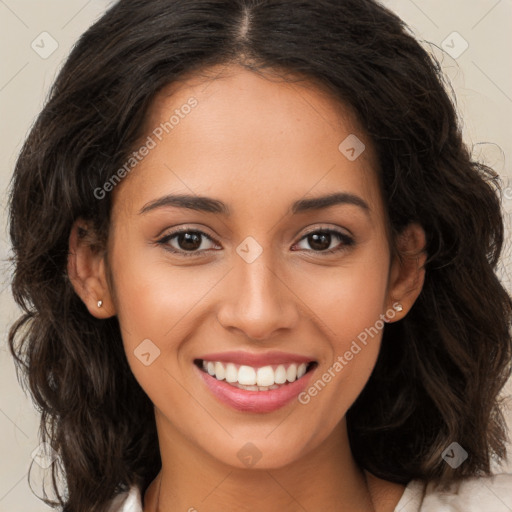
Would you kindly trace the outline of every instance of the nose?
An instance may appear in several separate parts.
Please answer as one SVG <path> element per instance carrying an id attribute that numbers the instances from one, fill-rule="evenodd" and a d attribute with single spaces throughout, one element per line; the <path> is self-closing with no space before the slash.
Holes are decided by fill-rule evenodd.
<path id="1" fill-rule="evenodd" d="M 231 272 L 225 285 L 226 289 L 223 300 L 217 312 L 217 319 L 224 328 L 231 331 L 241 331 L 245 337 L 255 341 L 264 341 L 276 335 L 283 334 L 285 330 L 293 329 L 299 321 L 298 299 L 294 294 L 286 277 L 287 273 L 273 270 L 274 266 L 267 255 L 272 251 L 264 251 L 254 262 L 248 263 L 241 258 L 235 257 L 235 267 Z"/>

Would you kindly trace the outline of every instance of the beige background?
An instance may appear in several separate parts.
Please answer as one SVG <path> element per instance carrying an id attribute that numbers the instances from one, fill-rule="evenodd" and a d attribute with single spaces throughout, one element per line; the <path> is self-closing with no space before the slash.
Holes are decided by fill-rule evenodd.
<path id="1" fill-rule="evenodd" d="M 5 340 L 7 327 L 18 314 L 8 287 L 9 267 L 5 260 L 9 253 L 5 223 L 5 195 L 15 160 L 23 140 L 41 107 L 50 85 L 74 42 L 83 31 L 100 16 L 111 2 L 96 0 L 0 0 L 0 163 L 0 202 L 1 206 L 0 253 L 1 260 L 0 289 L 0 512 L 35 511 L 51 510 L 29 492 L 27 472 L 33 451 L 38 447 L 38 416 L 31 403 L 19 387 Z M 512 77 L 509 53 L 512 43 L 512 0 L 384 0 L 384 4 L 396 11 L 410 26 L 419 39 L 426 42 L 435 54 L 442 57 L 445 71 L 452 81 L 463 120 L 466 141 L 475 147 L 475 154 L 492 165 L 509 180 L 504 206 L 509 227 L 512 216 L 512 172 L 509 161 L 512 152 L 510 130 L 512 115 Z M 501 269 L 502 277 L 510 289 L 512 282 L 512 257 L 509 245 Z M 40 56 L 31 46 L 32 41 L 39 42 L 43 36 L 46 44 L 38 52 L 49 51 L 56 43 L 59 47 L 49 56 Z M 41 494 L 40 472 L 33 471 L 32 487 Z M 512 408 L 507 412 L 509 423 L 512 427 Z M 512 393 L 512 383 L 508 382 L 508 393 Z M 55 43 L 47 35 L 40 36 L 41 32 L 48 32 Z M 444 47 L 451 55 L 442 52 Z M 458 56 L 467 44 L 467 49 Z M 512 472 L 512 463 L 507 469 Z"/>

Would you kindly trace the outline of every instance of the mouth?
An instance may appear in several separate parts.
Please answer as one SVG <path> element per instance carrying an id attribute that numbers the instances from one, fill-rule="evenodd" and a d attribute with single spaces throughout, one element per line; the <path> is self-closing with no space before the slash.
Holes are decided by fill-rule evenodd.
<path id="1" fill-rule="evenodd" d="M 319 364 L 315 361 L 303 362 L 299 363 L 293 362 L 261 366 L 252 366 L 220 361 L 201 359 L 195 359 L 194 363 L 200 371 L 219 381 L 238 389 L 253 392 L 268 392 L 288 386 L 298 381 L 313 370 Z"/>

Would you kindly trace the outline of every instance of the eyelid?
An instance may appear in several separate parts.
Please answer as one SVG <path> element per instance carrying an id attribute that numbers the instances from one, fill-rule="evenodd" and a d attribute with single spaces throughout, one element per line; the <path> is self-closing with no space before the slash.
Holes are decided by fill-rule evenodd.
<path id="1" fill-rule="evenodd" d="M 155 244 L 165 246 L 164 249 L 174 254 L 181 256 L 188 257 L 192 256 L 199 257 L 205 256 L 208 252 L 215 249 L 205 249 L 198 251 L 187 251 L 174 249 L 166 244 L 181 233 L 195 233 L 203 236 L 216 245 L 221 245 L 215 238 L 200 229 L 186 226 L 171 231 L 157 239 Z M 309 235 L 315 233 L 319 232 L 331 234 L 337 236 L 341 241 L 341 247 L 322 251 L 304 250 L 305 252 L 321 255 L 328 255 L 345 250 L 349 247 L 355 245 L 355 241 L 353 235 L 344 233 L 340 228 L 335 228 L 317 225 L 310 228 L 291 246 L 294 247 Z"/>
<path id="2" fill-rule="evenodd" d="M 355 238 L 351 231 L 346 228 L 342 228 L 338 226 L 334 226 L 325 224 L 326 225 L 320 225 L 316 224 L 310 230 L 308 226 L 302 236 L 301 239 L 306 236 L 312 233 L 319 231 L 327 231 L 342 234 L 351 238 Z M 346 231 L 345 234 L 342 230 Z"/>
<path id="3" fill-rule="evenodd" d="M 342 253 L 352 246 L 356 245 L 355 238 L 351 234 L 349 235 L 343 232 L 340 228 L 324 227 L 315 227 L 303 234 L 292 247 L 294 247 L 310 235 L 314 233 L 327 233 L 335 236 L 339 238 L 342 244 L 331 249 L 321 251 L 305 250 L 306 253 L 311 254 L 316 254 L 325 256 L 337 253 Z"/>
<path id="4" fill-rule="evenodd" d="M 164 249 L 171 253 L 186 257 L 193 256 L 198 257 L 204 256 L 206 252 L 213 250 L 211 249 L 207 250 L 195 251 L 185 251 L 176 249 L 171 247 L 167 245 L 167 241 L 168 242 L 177 236 L 182 233 L 195 233 L 206 238 L 216 245 L 220 245 L 218 241 L 213 237 L 200 229 L 185 226 L 185 227 L 178 228 L 162 236 L 156 240 L 156 244 L 159 245 L 165 246 Z"/>

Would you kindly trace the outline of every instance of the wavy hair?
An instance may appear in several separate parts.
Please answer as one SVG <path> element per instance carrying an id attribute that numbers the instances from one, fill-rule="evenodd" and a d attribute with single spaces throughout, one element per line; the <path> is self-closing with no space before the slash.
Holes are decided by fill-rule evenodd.
<path id="1" fill-rule="evenodd" d="M 448 93 L 439 62 L 420 45 L 398 17 L 373 0 L 119 0 L 80 37 L 63 66 L 17 160 L 10 192 L 10 232 L 14 256 L 13 295 L 23 314 L 10 329 L 9 344 L 19 374 L 41 412 L 40 433 L 60 456 L 50 472 L 57 501 L 44 500 L 69 512 L 105 511 L 111 498 L 135 484 L 145 490 L 160 469 L 161 463 L 152 403 L 136 381 L 127 363 L 117 319 L 99 320 L 91 316 L 73 288 L 67 275 L 68 241 L 72 225 L 80 216 L 94 225 L 100 248 L 108 238 L 111 203 L 110 193 L 100 200 L 94 194 L 126 160 L 142 133 L 146 112 L 156 93 L 166 85 L 216 64 L 236 63 L 256 72 L 267 69 L 280 71 L 287 81 L 298 76 L 328 90 L 334 100 L 353 109 L 375 148 L 379 163 L 378 173 L 394 240 L 408 223 L 418 222 L 427 235 L 424 288 L 407 317 L 385 327 L 379 357 L 368 383 L 346 415 L 351 446 L 357 464 L 381 478 L 404 484 L 415 478 L 447 483 L 477 475 L 491 474 L 491 461 L 506 458 L 506 430 L 499 393 L 511 373 L 512 345 L 511 334 L 512 301 L 496 274 L 504 233 L 497 172 L 473 159 L 463 142 L 455 106 Z M 454 440 L 470 454 L 466 462 L 454 470 L 442 460 L 441 453 Z"/>

